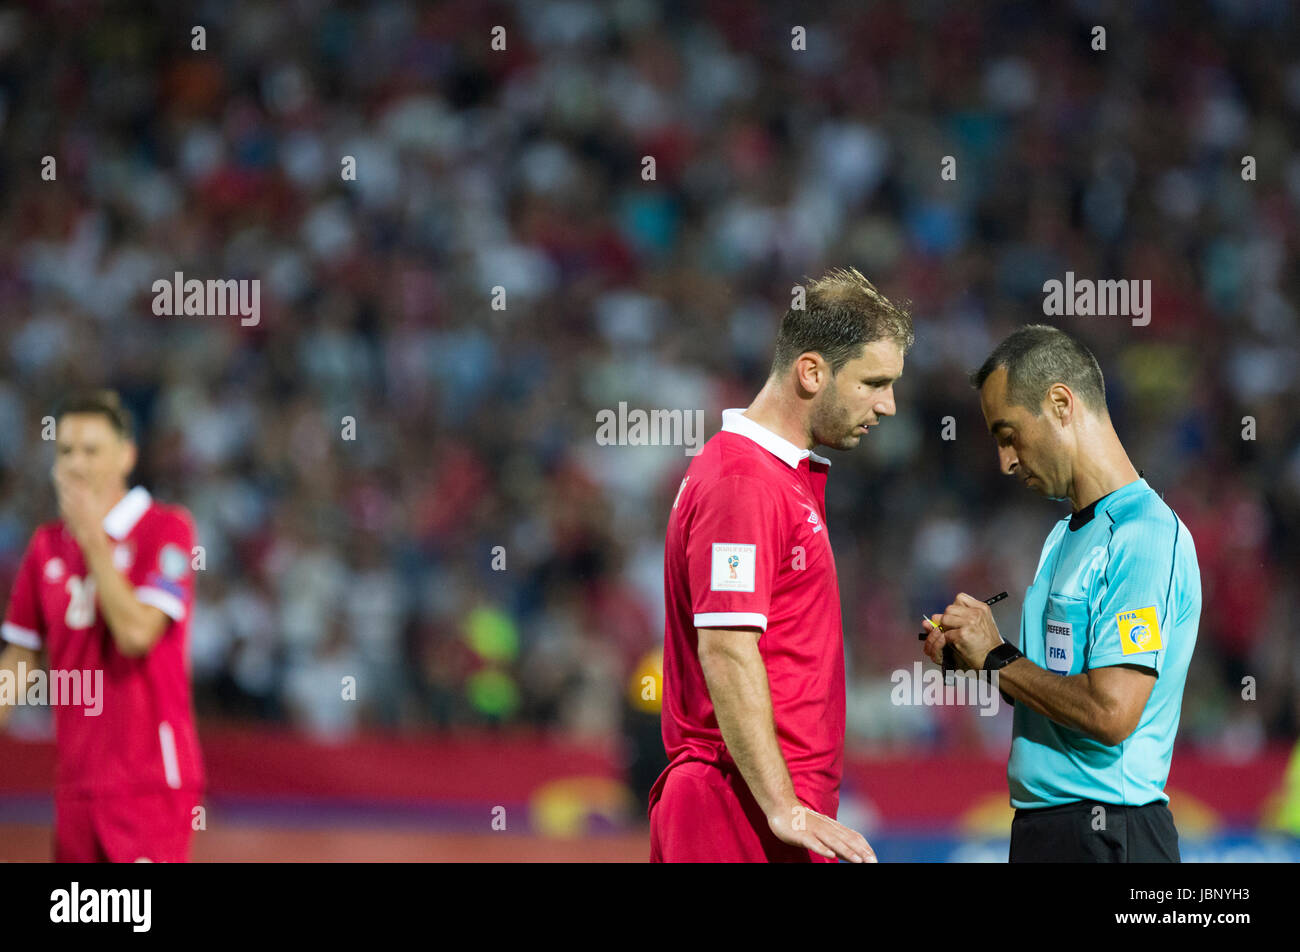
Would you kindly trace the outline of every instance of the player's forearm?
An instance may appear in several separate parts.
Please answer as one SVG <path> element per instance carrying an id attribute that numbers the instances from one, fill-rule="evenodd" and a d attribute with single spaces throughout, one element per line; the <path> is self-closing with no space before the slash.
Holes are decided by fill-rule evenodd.
<path id="1" fill-rule="evenodd" d="M 7 676 L 15 686 L 15 701 L 18 692 L 24 691 L 26 687 L 25 678 L 39 666 L 40 658 L 36 651 L 10 643 L 5 643 L 0 653 L 0 672 L 7 672 Z M 3 692 L 0 692 L 0 731 L 6 726 L 13 704 L 5 703 Z M 24 677 L 20 679 L 20 663 L 25 664 Z"/>
<path id="2" fill-rule="evenodd" d="M 1081 732 L 1107 745 L 1119 744 L 1124 738 L 1116 736 L 1118 725 L 1117 712 L 1111 709 L 1093 692 L 1087 672 L 1064 677 L 1047 671 L 1025 658 L 1019 658 L 997 671 L 998 687 L 1018 703 L 1022 703 L 1057 723 Z"/>
<path id="3" fill-rule="evenodd" d="M 104 620 L 119 651 L 126 656 L 137 656 L 146 653 L 155 641 L 158 634 L 156 622 L 157 612 L 137 599 L 134 588 L 113 563 L 111 547 L 105 537 L 81 544 L 89 570 L 95 581 L 97 596 Z"/>
<path id="4" fill-rule="evenodd" d="M 702 651 L 700 658 L 716 717 L 727 749 L 754 797 L 766 816 L 786 811 L 798 805 L 791 778 L 777 739 L 766 670 L 755 645 L 743 649 Z"/>

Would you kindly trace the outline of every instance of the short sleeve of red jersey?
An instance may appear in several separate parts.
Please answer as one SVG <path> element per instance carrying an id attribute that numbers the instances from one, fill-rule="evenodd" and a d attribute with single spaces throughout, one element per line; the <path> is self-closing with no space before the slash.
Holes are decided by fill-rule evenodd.
<path id="1" fill-rule="evenodd" d="M 170 511 L 140 542 L 137 559 L 144 581 L 135 588 L 135 595 L 140 602 L 157 608 L 174 621 L 182 621 L 187 618 L 193 601 L 194 582 L 191 561 L 195 535 L 192 523 L 187 516 Z"/>
<path id="2" fill-rule="evenodd" d="M 43 643 L 45 628 L 40 612 L 39 595 L 40 565 L 38 565 L 37 544 L 38 536 L 34 535 L 23 557 L 11 592 L 4 622 L 0 630 L 0 635 L 4 640 L 32 650 L 40 650 Z"/>
<path id="3" fill-rule="evenodd" d="M 777 576 L 784 543 L 781 508 L 768 487 L 752 477 L 730 476 L 703 488 L 694 502 L 686 550 L 695 628 L 754 627 L 766 631 L 774 581 Z"/>

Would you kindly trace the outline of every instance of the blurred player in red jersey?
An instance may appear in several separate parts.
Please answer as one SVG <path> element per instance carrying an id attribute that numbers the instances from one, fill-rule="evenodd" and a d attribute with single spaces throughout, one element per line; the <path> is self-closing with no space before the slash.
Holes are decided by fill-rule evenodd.
<path id="1" fill-rule="evenodd" d="M 156 503 L 143 487 L 127 488 L 137 457 L 130 417 L 113 391 L 99 391 L 69 398 L 56 413 L 56 460 L 52 471 L 62 519 L 37 528 L 22 559 L 3 625 L 0 669 L 33 671 L 45 653 L 51 682 L 79 671 L 80 697 L 59 699 L 51 692 L 56 731 L 55 860 L 59 862 L 187 861 L 193 816 L 205 783 L 191 700 L 187 643 L 194 587 L 191 565 L 195 529 L 186 509 Z M 89 698 L 96 677 L 102 685 L 102 696 Z M 7 718 L 8 706 L 0 706 L 0 725 Z"/>
<path id="2" fill-rule="evenodd" d="M 709 440 L 687 469 L 669 518 L 665 548 L 665 628 L 662 733 L 670 762 L 650 793 L 651 861 L 876 861 L 875 853 L 861 834 L 837 822 L 845 728 L 845 678 L 839 590 L 825 513 L 824 492 L 830 461 L 811 452 L 818 444 L 844 450 L 856 447 L 869 428 L 895 412 L 893 388 L 913 339 L 910 314 L 886 300 L 862 275 L 853 269 L 831 272 L 808 287 L 804 308 L 790 308 L 781 322 L 770 377 L 749 408 L 724 411 L 722 431 Z"/>

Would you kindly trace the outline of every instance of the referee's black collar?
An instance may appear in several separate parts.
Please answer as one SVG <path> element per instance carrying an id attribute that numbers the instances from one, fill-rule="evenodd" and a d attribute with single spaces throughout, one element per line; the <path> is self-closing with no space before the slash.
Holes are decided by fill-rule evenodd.
<path id="1" fill-rule="evenodd" d="M 1076 531 L 1091 522 L 1095 516 L 1096 506 L 1111 494 L 1107 494 L 1080 510 L 1071 515 L 1068 528 L 1072 531 Z"/>
<path id="2" fill-rule="evenodd" d="M 1072 531 L 1077 531 L 1092 521 L 1095 516 L 1097 505 L 1120 490 L 1113 490 L 1080 510 L 1071 515 L 1068 528 Z M 1139 479 L 1143 479 L 1143 474 L 1140 470 Z"/>

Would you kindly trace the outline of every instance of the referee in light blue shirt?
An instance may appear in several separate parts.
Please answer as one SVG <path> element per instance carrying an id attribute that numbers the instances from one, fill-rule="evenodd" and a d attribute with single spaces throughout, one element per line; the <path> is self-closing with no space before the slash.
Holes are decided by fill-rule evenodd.
<path id="1" fill-rule="evenodd" d="M 1132 466 L 1107 415 L 1102 372 L 1089 349 L 1056 328 L 1032 324 L 1007 337 L 972 377 L 1004 471 L 1048 498 L 1071 500 L 1073 511 L 1049 533 L 1024 602 L 1019 649 L 1003 642 L 987 605 L 963 593 L 928 625 L 927 654 L 938 661 L 945 643 L 954 645 L 966 666 L 997 671 L 999 689 L 1016 704 L 1008 778 L 1014 814 L 1010 851 L 1011 862 L 1179 862 L 1177 834 L 1164 794 L 1188 667 L 1196 640 L 1201 604 L 1200 576 L 1194 544 L 1186 527 Z"/>

